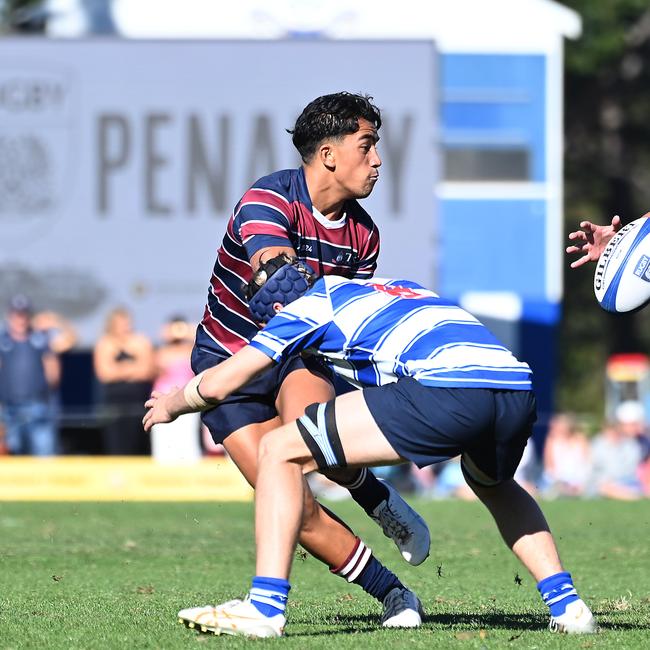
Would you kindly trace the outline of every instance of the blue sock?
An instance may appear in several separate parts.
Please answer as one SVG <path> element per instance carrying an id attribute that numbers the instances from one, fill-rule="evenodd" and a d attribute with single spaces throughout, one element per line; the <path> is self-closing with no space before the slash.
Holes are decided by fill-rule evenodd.
<path id="1" fill-rule="evenodd" d="M 570 573 L 566 572 L 561 572 L 544 579 L 539 582 L 537 587 L 544 601 L 549 608 L 552 616 L 559 616 L 565 613 L 567 605 L 579 599 L 577 592 L 573 584 Z"/>
<path id="2" fill-rule="evenodd" d="M 357 579 L 353 580 L 353 582 L 360 585 L 365 592 L 382 602 L 388 593 L 395 588 L 403 588 L 403 585 L 397 577 L 377 560 L 373 555 L 366 566 Z"/>
<path id="3" fill-rule="evenodd" d="M 278 614 L 284 614 L 290 588 L 290 584 L 287 580 L 269 577 L 255 576 L 252 581 L 252 586 L 249 594 L 251 602 L 259 612 L 268 617 L 272 617 Z"/>

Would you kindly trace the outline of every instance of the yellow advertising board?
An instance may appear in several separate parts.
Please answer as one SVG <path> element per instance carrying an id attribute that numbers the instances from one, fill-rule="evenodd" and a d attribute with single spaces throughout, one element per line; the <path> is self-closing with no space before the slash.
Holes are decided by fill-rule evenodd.
<path id="1" fill-rule="evenodd" d="M 253 492 L 232 462 L 226 458 L 207 458 L 190 465 L 163 465 L 150 458 L 128 457 L 64 457 L 44 458 L 22 457 L 2 457 L 0 461 L 0 501 L 219 501 L 251 501 Z"/>

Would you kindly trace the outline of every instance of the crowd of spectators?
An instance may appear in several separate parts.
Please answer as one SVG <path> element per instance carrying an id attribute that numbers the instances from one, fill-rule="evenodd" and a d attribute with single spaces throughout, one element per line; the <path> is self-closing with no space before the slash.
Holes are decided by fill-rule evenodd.
<path id="1" fill-rule="evenodd" d="M 144 401 L 153 389 L 163 391 L 185 384 L 192 374 L 189 362 L 193 341 L 193 328 L 182 316 L 174 315 L 163 325 L 157 342 L 134 330 L 132 315 L 120 306 L 108 314 L 104 330 L 92 350 L 95 391 L 94 417 L 100 431 L 101 453 L 109 455 L 151 455 L 160 462 L 171 464 L 191 464 L 216 451 L 200 422 L 199 414 L 186 414 L 173 423 L 155 426 L 150 437 L 144 433 L 141 423 Z M 641 401 L 627 401 L 617 405 L 613 417 L 595 435 L 589 435 L 581 420 L 571 413 L 559 413 L 550 418 L 542 452 L 530 441 L 526 448 L 516 478 L 530 492 L 547 499 L 602 497 L 623 500 L 634 500 L 650 496 L 650 437 L 647 425 L 649 418 Z M 35 312 L 28 297 L 16 294 L 7 306 L 4 324 L 0 329 L 0 454 L 50 456 L 61 452 L 59 436 L 59 387 L 61 379 L 61 356 L 76 344 L 76 333 L 68 321 L 51 311 Z M 434 498 L 474 499 L 463 478 L 460 461 L 457 457 L 445 463 L 421 470 L 411 465 L 375 470 L 404 491 L 411 491 Z M 343 495 L 337 487 L 322 479 L 314 482 L 316 491 L 332 498 Z"/>
<path id="2" fill-rule="evenodd" d="M 636 500 L 650 496 L 650 438 L 644 406 L 640 401 L 624 401 L 616 407 L 611 421 L 606 421 L 600 431 L 590 436 L 585 426 L 573 413 L 558 413 L 550 419 L 542 453 L 537 453 L 533 442 L 529 441 L 515 477 L 529 492 L 546 499 L 569 498 L 605 498 L 623 500 Z M 433 469 L 413 470 L 410 474 L 416 491 L 434 498 L 455 497 L 469 499 L 474 497 L 467 490 L 457 458 Z"/>
<path id="3" fill-rule="evenodd" d="M 99 435 L 98 453 L 109 455 L 152 455 L 161 462 L 185 463 L 198 461 L 205 451 L 201 443 L 202 432 L 199 415 L 193 414 L 168 425 L 161 425 L 149 436 L 142 428 L 143 405 L 154 387 L 159 390 L 169 390 L 175 385 L 183 385 L 192 374 L 189 362 L 193 339 L 193 327 L 180 316 L 173 316 L 162 328 L 159 343 L 134 330 L 132 314 L 125 307 L 116 307 L 107 316 L 104 329 L 92 349 L 93 392 L 94 400 L 83 421 L 87 432 L 97 431 Z M 54 456 L 67 450 L 61 439 L 61 419 L 60 389 L 62 370 L 61 355 L 71 350 L 77 340 L 76 332 L 68 321 L 51 311 L 36 311 L 26 295 L 13 296 L 6 308 L 6 317 L 0 327 L 0 454 L 42 456 Z"/>

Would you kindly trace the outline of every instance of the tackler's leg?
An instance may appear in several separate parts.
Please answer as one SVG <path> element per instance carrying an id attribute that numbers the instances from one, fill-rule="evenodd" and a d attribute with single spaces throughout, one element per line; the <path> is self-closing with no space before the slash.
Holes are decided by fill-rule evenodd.
<path id="1" fill-rule="evenodd" d="M 554 632 L 571 633 L 594 633 L 597 629 L 596 621 L 588 607 L 579 597 L 570 575 L 562 566 L 556 545 L 544 515 L 533 497 L 513 479 L 497 483 L 482 472 L 469 456 L 463 455 L 463 470 L 468 484 L 492 515 L 505 542 L 534 578 L 543 600 L 548 605 L 550 613 L 549 629 Z"/>
<path id="2" fill-rule="evenodd" d="M 413 565 L 419 565 L 428 557 L 430 549 L 430 535 L 428 527 L 422 518 L 401 496 L 393 487 L 377 478 L 371 471 L 364 467 L 345 467 L 322 470 L 327 477 L 349 490 L 352 497 L 380 527 L 385 535 L 393 541 L 406 561 Z M 306 368 L 302 368 L 289 373 L 283 380 L 276 403 L 277 409 L 284 423 L 300 418 L 308 405 L 318 401 L 324 403 L 334 398 L 334 389 L 328 379 Z"/>
<path id="3" fill-rule="evenodd" d="M 256 498 L 257 581 L 260 577 L 288 580 L 298 533 L 302 524 L 301 518 L 308 491 L 303 475 L 311 470 L 346 467 L 350 464 L 389 464 L 403 461 L 387 442 L 376 425 L 365 404 L 362 393 L 347 394 L 333 402 L 311 406 L 297 422 L 282 427 L 264 438 L 261 443 Z M 385 594 L 383 625 L 389 627 L 415 627 L 421 623 L 421 606 L 417 597 L 400 583 Z M 368 580 L 372 581 L 380 578 L 375 561 L 364 570 Z M 360 550 L 356 557 L 350 559 L 350 570 L 355 571 L 355 565 L 364 553 Z M 359 430 L 365 431 L 363 436 L 358 435 Z M 359 444 L 360 437 L 366 444 Z M 250 596 L 254 599 L 254 588 Z"/>

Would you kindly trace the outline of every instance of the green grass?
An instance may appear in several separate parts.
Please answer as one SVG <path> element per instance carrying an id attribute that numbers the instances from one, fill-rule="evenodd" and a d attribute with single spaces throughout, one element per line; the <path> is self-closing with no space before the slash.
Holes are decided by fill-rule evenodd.
<path id="1" fill-rule="evenodd" d="M 334 504 L 334 509 L 350 522 L 384 562 L 421 596 L 428 614 L 422 628 L 414 631 L 384 630 L 379 626 L 380 606 L 355 587 L 329 575 L 315 559 L 297 557 L 293 573 L 287 638 L 262 641 L 200 635 L 177 624 L 175 614 L 179 608 L 229 599 L 245 593 L 254 567 L 252 504 L 36 503 L 0 503 L 0 647 L 51 649 L 227 648 L 280 646 L 288 648 L 514 648 L 650 648 L 650 503 L 577 502 L 563 501 L 543 505 L 557 538 L 563 558 L 581 594 L 597 613 L 603 631 L 594 637 L 558 637 L 544 630 L 548 618 L 532 581 L 503 545 L 488 514 L 476 503 L 415 501 L 415 505 L 430 523 L 433 541 L 432 556 L 418 569 L 406 565 L 372 522 L 352 503 Z M 524 584 L 516 585 L 515 576 L 520 575 Z"/>

